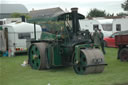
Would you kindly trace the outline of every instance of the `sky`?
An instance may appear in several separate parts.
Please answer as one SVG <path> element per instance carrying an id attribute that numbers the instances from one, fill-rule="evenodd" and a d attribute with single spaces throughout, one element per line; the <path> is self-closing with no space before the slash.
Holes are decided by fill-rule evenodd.
<path id="1" fill-rule="evenodd" d="M 66 10 L 71 11 L 69 10 L 73 7 L 77 7 L 79 8 L 78 12 L 79 10 L 79 13 L 81 13 L 85 15 L 87 15 L 87 14 L 90 10 L 91 9 L 96 8 L 101 10 L 105 10 L 108 13 L 113 13 L 115 14 L 120 12 L 124 12 L 122 8 L 121 9 L 121 4 L 126 0 L 0 0 L 0 3 L 17 4 L 23 4 L 28 10 L 28 11 L 32 10 L 33 7 L 35 10 L 44 9 L 58 7 L 63 8 L 61 9 Z"/>

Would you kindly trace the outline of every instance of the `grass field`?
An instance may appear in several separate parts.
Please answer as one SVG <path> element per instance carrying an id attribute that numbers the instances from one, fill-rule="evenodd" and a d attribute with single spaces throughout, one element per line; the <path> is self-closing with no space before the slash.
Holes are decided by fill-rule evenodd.
<path id="1" fill-rule="evenodd" d="M 105 59 L 108 65 L 105 69 L 103 73 L 98 74 L 80 75 L 75 74 L 75 73 L 72 67 L 54 69 L 42 71 L 34 70 L 29 66 L 23 67 L 21 65 L 25 59 L 26 60 L 27 60 L 27 56 L 23 56 L 11 57 L 12 58 L 6 57 L 0 57 L 0 85 L 48 85 L 49 82 L 50 84 L 51 85 L 128 85 L 128 62 L 121 62 L 116 58 L 117 54 L 117 49 L 115 48 L 106 48 L 107 54 L 105 55 Z"/>

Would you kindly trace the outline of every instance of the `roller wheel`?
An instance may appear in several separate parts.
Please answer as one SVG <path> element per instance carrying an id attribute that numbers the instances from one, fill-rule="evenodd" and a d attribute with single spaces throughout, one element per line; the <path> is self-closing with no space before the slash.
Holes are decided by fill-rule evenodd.
<path id="1" fill-rule="evenodd" d="M 124 48 L 120 51 L 119 56 L 121 61 L 128 61 L 128 48 Z"/>
<path id="2" fill-rule="evenodd" d="M 103 53 L 98 49 L 81 49 L 80 52 L 80 61 L 77 61 L 75 58 L 75 56 L 73 60 L 73 65 L 74 71 L 78 74 L 83 74 L 81 75 L 85 74 L 96 73 L 100 73 L 104 71 L 104 67 L 105 65 Z"/>
<path id="3" fill-rule="evenodd" d="M 84 54 L 81 50 L 80 55 L 80 63 L 79 61 L 76 65 L 76 61 L 77 62 L 75 58 L 73 60 L 74 66 L 73 64 L 74 71 L 78 74 L 85 74 L 86 66 L 86 59 Z"/>
<path id="4" fill-rule="evenodd" d="M 30 46 L 29 51 L 29 62 L 30 66 L 34 69 L 39 69 L 37 70 L 45 69 L 49 68 L 47 59 L 46 50 L 47 44 L 45 43 L 34 43 Z"/>

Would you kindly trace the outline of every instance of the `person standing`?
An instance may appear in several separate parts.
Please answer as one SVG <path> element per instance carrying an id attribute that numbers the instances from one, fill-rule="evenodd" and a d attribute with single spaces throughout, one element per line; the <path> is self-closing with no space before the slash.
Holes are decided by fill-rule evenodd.
<path id="1" fill-rule="evenodd" d="M 99 32 L 100 44 L 103 54 L 106 54 L 104 47 L 104 35 L 101 31 L 101 29 L 99 29 Z"/>
<path id="2" fill-rule="evenodd" d="M 99 48 L 100 46 L 100 36 L 98 32 L 98 28 L 95 28 L 94 31 L 93 36 L 93 40 L 95 47 L 95 48 Z"/>

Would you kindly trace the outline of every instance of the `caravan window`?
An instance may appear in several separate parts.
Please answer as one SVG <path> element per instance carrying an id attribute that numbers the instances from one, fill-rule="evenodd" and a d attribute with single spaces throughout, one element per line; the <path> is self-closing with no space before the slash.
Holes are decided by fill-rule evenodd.
<path id="1" fill-rule="evenodd" d="M 103 30 L 106 31 L 112 31 L 112 24 L 102 24 Z"/>
<path id="2" fill-rule="evenodd" d="M 121 24 L 116 24 L 116 31 L 121 31 Z"/>
<path id="3" fill-rule="evenodd" d="M 30 39 L 31 37 L 30 33 L 19 33 L 18 36 L 19 39 Z"/>
<path id="4" fill-rule="evenodd" d="M 0 21 L 0 25 L 3 25 L 4 24 L 3 21 Z"/>

